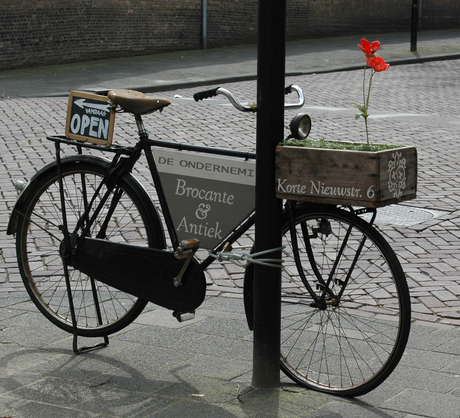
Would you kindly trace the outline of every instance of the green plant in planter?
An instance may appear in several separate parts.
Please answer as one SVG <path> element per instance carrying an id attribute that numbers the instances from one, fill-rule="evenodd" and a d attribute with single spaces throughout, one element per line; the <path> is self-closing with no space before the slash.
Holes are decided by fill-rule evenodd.
<path id="1" fill-rule="evenodd" d="M 280 145 L 287 146 L 292 146 L 314 148 L 322 148 L 340 150 L 366 151 L 375 152 L 384 150 L 397 148 L 401 147 L 400 145 L 384 144 L 360 143 L 355 143 L 332 141 L 328 141 L 324 139 L 316 140 L 308 139 L 304 139 L 300 140 L 292 138 L 285 139 Z"/>

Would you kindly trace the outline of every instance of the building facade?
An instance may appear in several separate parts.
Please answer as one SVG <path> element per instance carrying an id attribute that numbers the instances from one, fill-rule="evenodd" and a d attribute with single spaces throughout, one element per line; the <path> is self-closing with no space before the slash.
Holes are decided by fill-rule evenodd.
<path id="1" fill-rule="evenodd" d="M 51 64 L 59 64 L 114 57 L 152 54 L 169 51 L 202 48 L 205 37 L 207 48 L 257 42 L 258 0 L 170 0 L 166 1 L 150 0 L 1 0 L 0 5 L 0 70 Z M 413 0 L 287 0 L 287 39 L 295 39 L 356 34 L 361 37 L 371 33 L 410 31 L 412 6 Z M 460 27 L 460 0 L 418 0 L 421 6 L 420 20 L 422 31 Z M 206 32 L 203 31 L 203 1 L 206 5 Z"/>

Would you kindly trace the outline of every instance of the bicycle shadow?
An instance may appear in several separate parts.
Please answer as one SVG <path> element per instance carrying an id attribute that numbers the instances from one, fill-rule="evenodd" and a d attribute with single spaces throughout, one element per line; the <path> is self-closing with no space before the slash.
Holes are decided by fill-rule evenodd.
<path id="1" fill-rule="evenodd" d="M 18 416 L 26 418 L 45 416 L 93 416 L 99 414 L 121 417 L 208 417 L 227 418 L 245 416 L 256 416 L 279 417 L 299 416 L 317 418 L 337 418 L 359 416 L 382 418 L 392 418 L 389 414 L 366 401 L 356 398 L 343 398 L 304 389 L 293 383 L 282 382 L 281 388 L 273 390 L 255 388 L 241 378 L 232 382 L 189 374 L 189 364 L 185 363 L 167 370 L 154 369 L 143 366 L 141 362 L 129 364 L 122 360 L 126 355 L 121 351 L 105 349 L 76 356 L 64 348 L 28 348 L 17 351 L 12 349 L 0 358 L 0 416 Z"/>
<path id="2" fill-rule="evenodd" d="M 129 338 L 117 338 L 115 343 L 103 349 L 75 356 L 71 350 L 71 337 L 60 331 L 53 334 L 53 326 L 33 321 L 37 313 L 16 323 L 17 331 L 10 333 L 0 346 L 0 416 L 36 417 L 45 416 L 93 416 L 101 414 L 117 417 L 148 417 L 154 415 L 160 417 L 221 417 L 225 418 L 247 416 L 287 417 L 294 416 L 321 418 L 330 417 L 334 418 L 360 416 L 386 418 L 392 417 L 372 405 L 373 395 L 357 399 L 346 399 L 304 389 L 284 379 L 279 390 L 272 391 L 254 388 L 250 384 L 249 372 L 237 377 L 231 373 L 220 378 L 213 367 L 213 377 L 206 377 L 205 362 L 196 362 L 187 355 L 182 356 L 186 361 L 178 361 L 179 354 L 174 350 L 150 346 L 148 336 L 140 337 L 141 329 L 134 328 L 135 334 Z M 28 342 L 32 332 L 42 335 Z M 42 334 L 48 335 L 48 345 L 43 345 L 46 338 Z M 31 343 L 40 345 L 35 348 L 29 347 Z M 187 350 L 185 345 L 181 345 L 185 355 Z"/>
<path id="3" fill-rule="evenodd" d="M 181 417 L 214 416 L 228 418 L 236 416 L 220 407 L 222 392 L 214 397 L 204 394 L 173 370 L 165 371 L 141 368 L 139 364 L 131 366 L 117 358 L 117 352 L 110 357 L 99 353 L 86 353 L 82 355 L 74 355 L 64 349 L 24 349 L 4 354 L 0 360 L 0 416 L 15 416 L 36 418 L 42 416 L 95 416 L 92 414 L 106 414 L 112 416 L 140 417 L 149 416 Z M 234 396 L 229 390 L 225 398 L 230 399 Z"/>

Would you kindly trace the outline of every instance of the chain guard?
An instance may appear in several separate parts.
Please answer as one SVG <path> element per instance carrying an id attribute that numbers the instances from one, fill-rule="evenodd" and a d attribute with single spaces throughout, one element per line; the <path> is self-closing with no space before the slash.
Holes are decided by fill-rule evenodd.
<path id="1" fill-rule="evenodd" d="M 206 288 L 206 280 L 202 269 L 196 260 L 192 259 L 183 277 L 182 284 L 176 288 L 173 283 L 174 278 L 179 274 L 185 261 L 177 259 L 171 251 L 136 246 L 92 238 L 85 238 L 69 258 L 68 263 L 76 269 L 96 280 L 104 283 L 115 288 L 171 310 L 180 311 L 190 311 L 199 307 L 205 298 Z"/>

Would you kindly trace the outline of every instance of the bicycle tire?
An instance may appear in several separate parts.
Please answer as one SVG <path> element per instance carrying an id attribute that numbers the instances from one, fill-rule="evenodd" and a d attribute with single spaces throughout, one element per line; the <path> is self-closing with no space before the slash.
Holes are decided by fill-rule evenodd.
<path id="1" fill-rule="evenodd" d="M 19 268 L 24 284 L 32 300 L 44 316 L 61 329 L 74 333 L 65 282 L 64 268 L 59 250 L 63 235 L 60 229 L 62 217 L 57 166 L 53 163 L 37 177 L 22 206 L 22 214 L 19 219 L 16 237 L 16 245 Z M 136 319 L 148 302 L 99 282 L 95 282 L 101 314 L 101 322 L 96 313 L 96 307 L 91 288 L 91 278 L 68 266 L 77 323 L 76 333 L 81 336 L 90 337 L 98 337 L 108 335 L 120 330 Z M 152 218 L 156 213 L 150 199 L 141 185 L 130 174 L 120 178 L 118 185 L 123 193 L 109 224 L 105 238 L 138 245 L 153 246 L 164 245 L 163 231 L 156 230 Z M 65 194 L 68 228 L 71 232 L 84 209 L 82 182 L 84 177 L 87 192 L 95 190 L 109 167 L 109 161 L 96 157 L 80 156 L 63 158 L 61 168 Z M 91 229 L 91 235 L 95 236 L 97 227 L 107 209 L 107 203 Z"/>
<path id="2" fill-rule="evenodd" d="M 377 387 L 391 374 L 401 358 L 407 343 L 410 330 L 411 315 L 409 291 L 403 270 L 394 252 L 388 243 L 376 229 L 360 218 L 356 217 L 349 211 L 332 207 L 300 206 L 296 211 L 294 221 L 302 267 L 316 294 L 327 294 L 325 285 L 315 276 L 314 265 L 323 279 L 327 280 L 347 231 L 353 225 L 330 286 L 332 293 L 324 298 L 326 303 L 318 304 L 314 302 L 299 274 L 294 260 L 292 244 L 288 223 L 283 227 L 284 265 L 282 276 L 281 369 L 291 379 L 301 386 L 330 394 L 353 397 L 365 394 Z M 305 231 L 310 235 L 309 240 L 315 260 L 308 259 L 306 248 Z M 358 252 L 359 244 L 365 236 L 364 245 L 352 270 L 350 267 Z M 352 272 L 347 283 L 346 275 Z M 344 286 L 343 295 L 338 295 Z"/>

